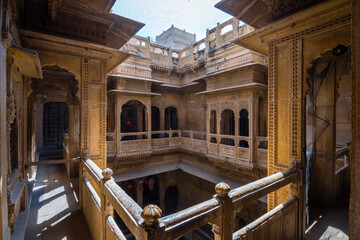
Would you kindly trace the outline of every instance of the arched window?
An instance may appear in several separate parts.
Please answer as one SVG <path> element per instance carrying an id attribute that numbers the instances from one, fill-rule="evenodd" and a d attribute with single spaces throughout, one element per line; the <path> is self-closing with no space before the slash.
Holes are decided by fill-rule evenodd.
<path id="1" fill-rule="evenodd" d="M 267 114 L 266 105 L 264 100 L 261 96 L 259 99 L 259 102 L 258 111 L 259 109 L 258 116 L 258 136 L 267 136 Z"/>
<path id="2" fill-rule="evenodd" d="M 121 131 L 122 133 L 131 132 L 142 132 L 147 131 L 146 120 L 146 109 L 145 105 L 140 102 L 136 100 L 131 100 L 122 106 L 121 119 Z"/>
<path id="3" fill-rule="evenodd" d="M 249 148 L 249 146 L 248 142 L 244 140 L 240 140 L 239 143 L 239 147 L 245 148 Z"/>
<path id="4" fill-rule="evenodd" d="M 233 110 L 227 109 L 221 113 L 221 117 L 220 130 L 221 134 L 228 135 L 235 135 L 235 119 Z"/>
<path id="5" fill-rule="evenodd" d="M 165 130 L 171 130 L 169 129 L 176 130 L 178 129 L 178 122 L 177 109 L 174 107 L 167 107 L 165 110 Z"/>
<path id="6" fill-rule="evenodd" d="M 217 132 L 217 124 L 216 111 L 214 110 L 212 110 L 210 114 L 210 133 L 212 133 L 216 134 Z"/>
<path id="7" fill-rule="evenodd" d="M 249 126 L 248 111 L 246 109 L 242 109 L 240 112 L 239 127 L 239 135 L 242 136 L 249 136 Z"/>

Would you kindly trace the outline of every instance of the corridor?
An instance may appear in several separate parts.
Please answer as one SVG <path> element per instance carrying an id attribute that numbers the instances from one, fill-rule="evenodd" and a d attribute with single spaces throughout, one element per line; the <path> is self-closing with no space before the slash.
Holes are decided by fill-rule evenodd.
<path id="1" fill-rule="evenodd" d="M 58 165 L 46 165 L 38 166 L 32 196 L 29 216 L 25 236 L 25 240 L 52 240 L 91 239 L 89 231 L 83 215 L 78 205 L 78 197 L 76 193 L 78 190 L 78 179 L 73 179 L 69 180 L 67 176 L 65 166 L 62 164 Z"/>

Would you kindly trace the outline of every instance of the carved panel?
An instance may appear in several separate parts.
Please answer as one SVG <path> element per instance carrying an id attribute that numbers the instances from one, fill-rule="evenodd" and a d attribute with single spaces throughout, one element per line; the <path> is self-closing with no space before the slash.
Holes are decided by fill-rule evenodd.
<path id="1" fill-rule="evenodd" d="M 248 162 L 250 159 L 250 152 L 249 148 L 245 148 L 239 147 L 238 150 L 239 148 L 238 156 L 239 154 L 239 158 L 246 159 Z"/>
<path id="2" fill-rule="evenodd" d="M 210 143 L 209 146 L 209 152 L 213 154 L 217 154 L 217 144 Z"/>
<path id="3" fill-rule="evenodd" d="M 220 155 L 221 155 L 234 158 L 235 156 L 235 148 L 234 146 L 230 146 L 221 144 L 220 147 Z"/>
<path id="4" fill-rule="evenodd" d="M 181 139 L 181 143 L 184 145 L 191 146 L 191 139 L 182 137 Z"/>
<path id="5" fill-rule="evenodd" d="M 193 139 L 193 147 L 196 147 L 206 149 L 206 141 L 204 140 Z"/>
<path id="6" fill-rule="evenodd" d="M 132 141 L 122 141 L 120 142 L 121 148 L 121 152 L 123 153 L 134 152 L 146 150 L 149 150 L 148 144 L 148 140 L 134 140 Z"/>
<path id="7" fill-rule="evenodd" d="M 152 146 L 154 147 L 169 146 L 169 139 L 167 138 L 159 138 L 157 139 L 152 139 Z"/>

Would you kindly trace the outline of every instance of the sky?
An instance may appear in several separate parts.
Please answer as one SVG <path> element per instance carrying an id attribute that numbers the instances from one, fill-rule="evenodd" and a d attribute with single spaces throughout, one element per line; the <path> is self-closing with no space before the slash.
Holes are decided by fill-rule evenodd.
<path id="1" fill-rule="evenodd" d="M 116 1 L 112 9 L 113 13 L 144 23 L 145 25 L 136 35 L 144 37 L 149 37 L 153 40 L 164 31 L 171 27 L 172 24 L 179 29 L 184 29 L 189 32 L 196 34 L 196 42 L 206 37 L 206 29 L 210 29 L 216 26 L 217 23 L 221 23 L 231 18 L 232 17 L 213 6 L 221 0 L 116 0 Z"/>

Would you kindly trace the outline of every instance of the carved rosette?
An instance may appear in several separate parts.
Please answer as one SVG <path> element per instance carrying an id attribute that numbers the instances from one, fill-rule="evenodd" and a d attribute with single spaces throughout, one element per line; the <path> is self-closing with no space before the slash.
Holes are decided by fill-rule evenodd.
<path id="1" fill-rule="evenodd" d="M 7 96 L 7 131 L 10 132 L 11 128 L 11 124 L 13 123 L 16 116 L 16 109 L 15 100 L 13 95 L 9 95 L 11 96 Z"/>

